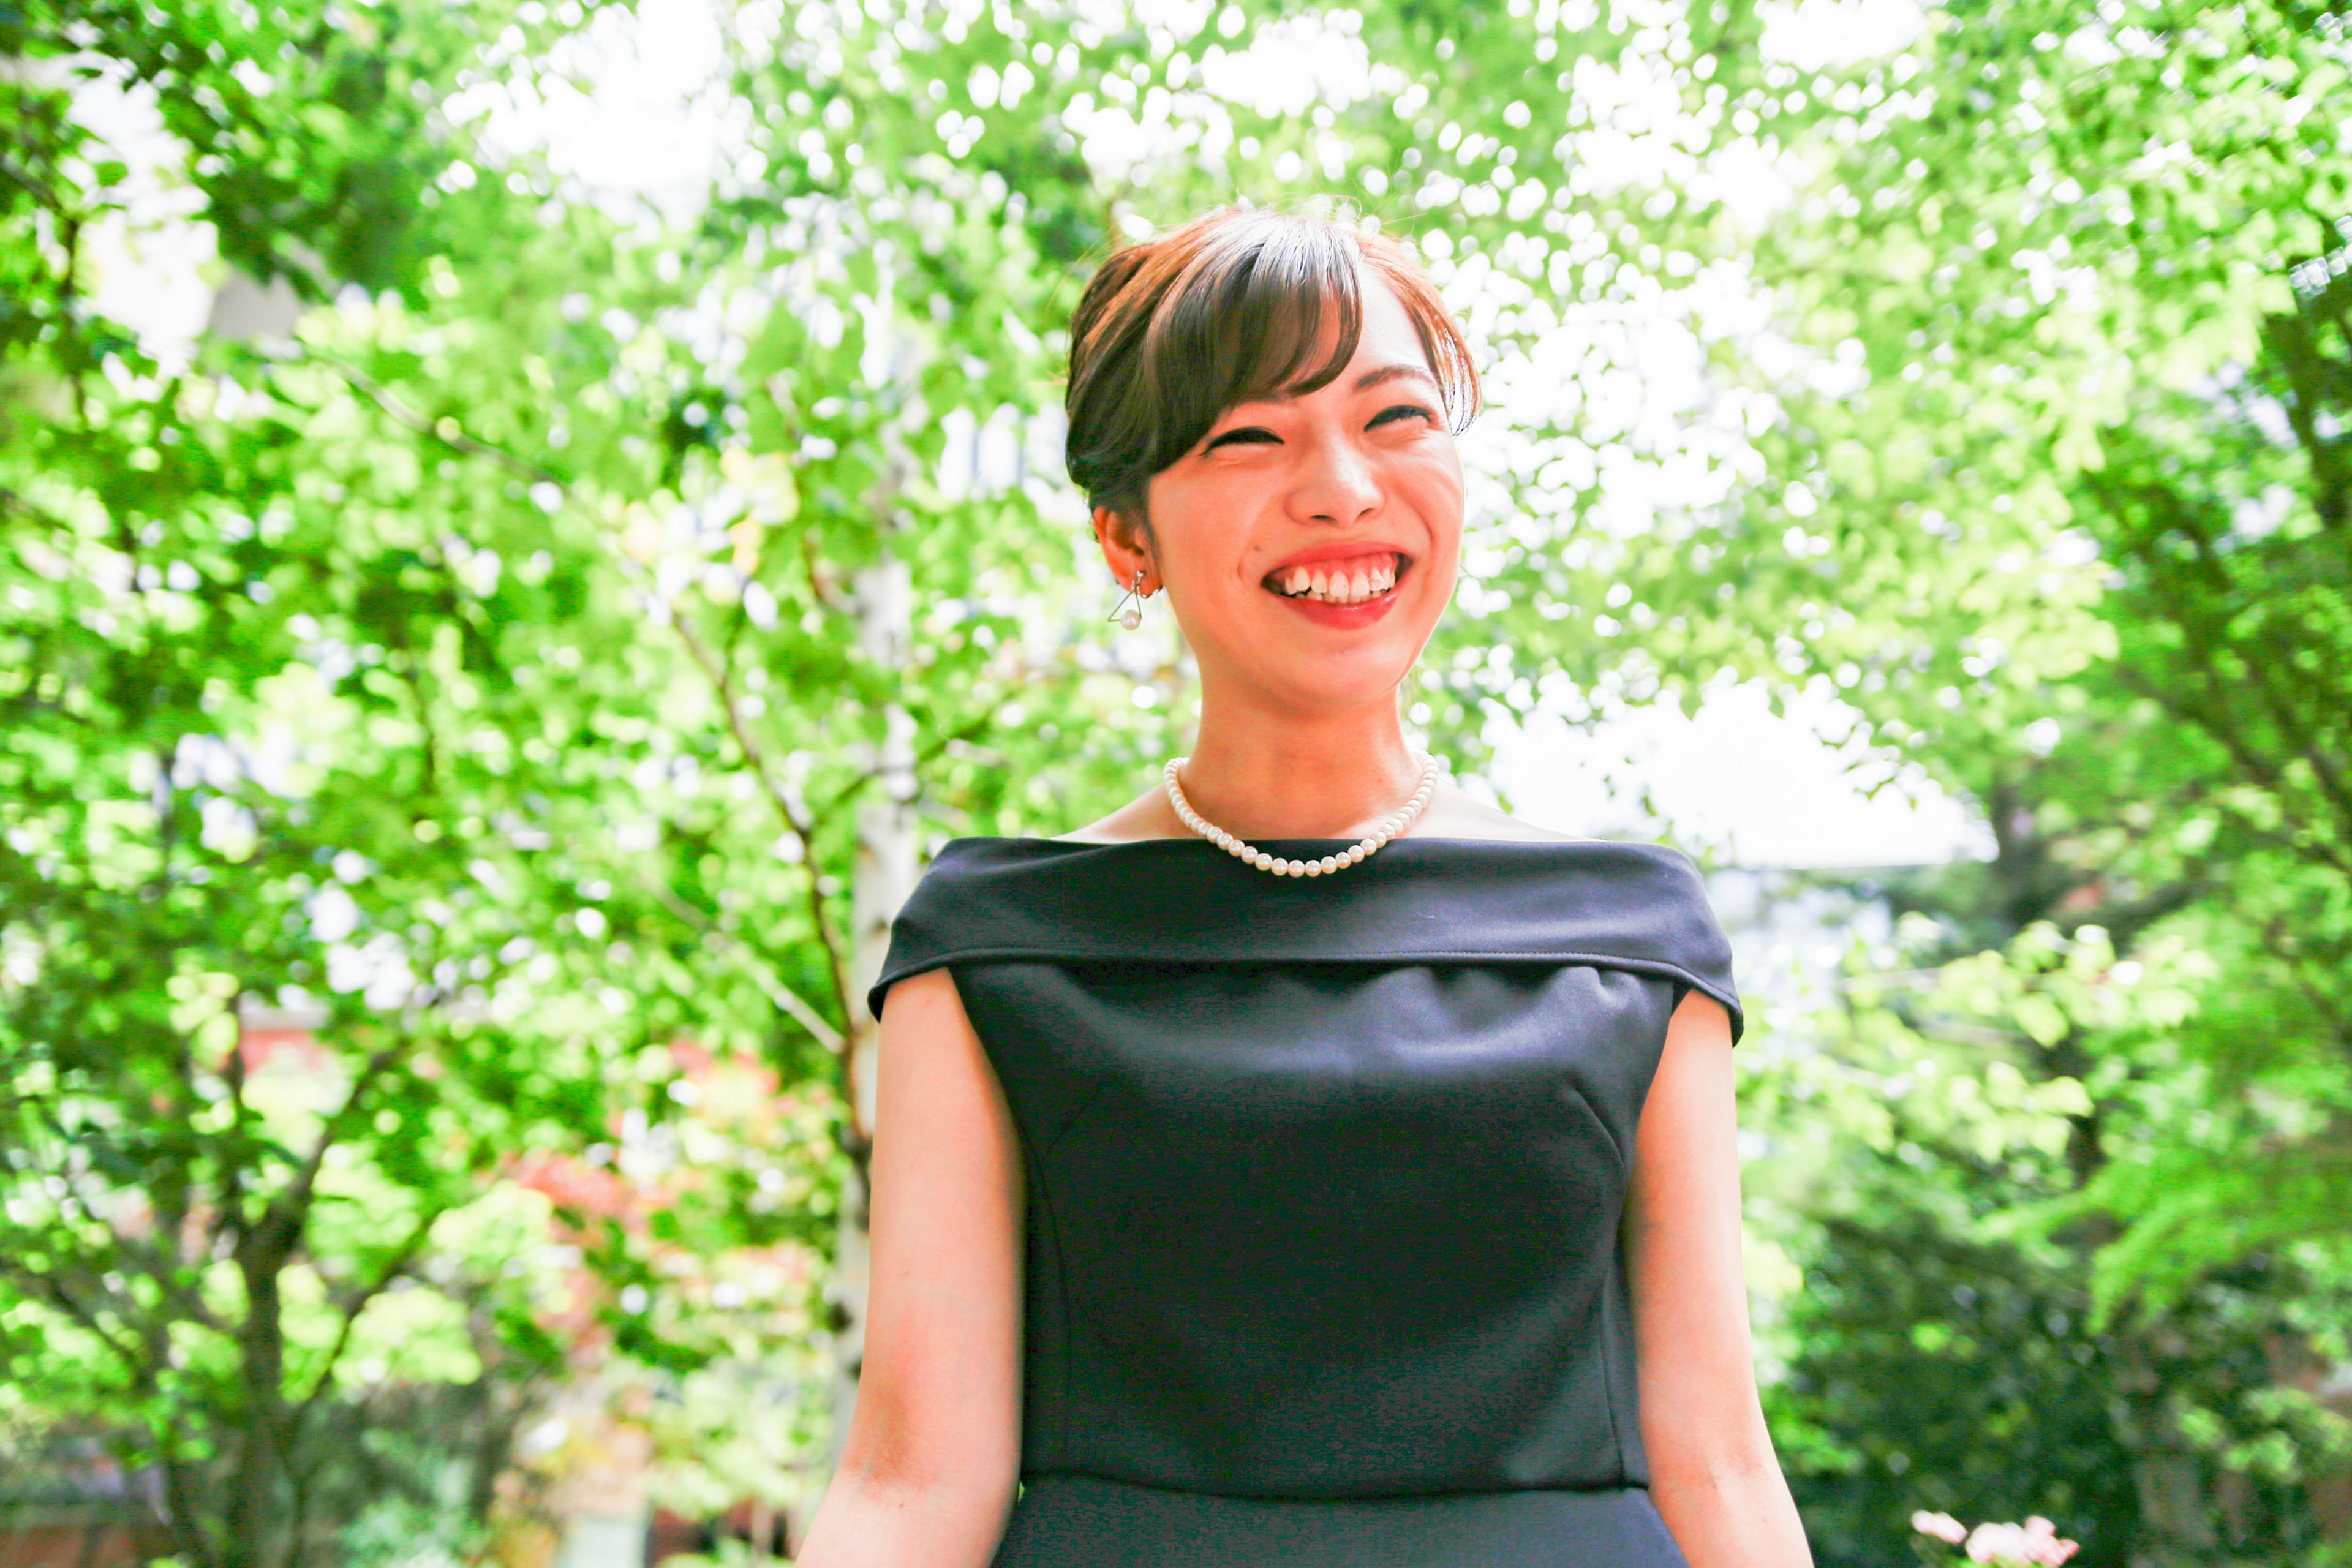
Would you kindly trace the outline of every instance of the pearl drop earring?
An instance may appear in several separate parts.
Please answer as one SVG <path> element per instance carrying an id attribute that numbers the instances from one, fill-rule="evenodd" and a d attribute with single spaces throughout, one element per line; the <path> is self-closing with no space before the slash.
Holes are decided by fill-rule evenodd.
<path id="1" fill-rule="evenodd" d="M 1135 573 L 1131 583 L 1108 619 L 1118 621 L 1124 628 L 1131 631 L 1139 628 L 1142 621 L 1142 603 L 1149 596 L 1143 590 L 1144 572 L 1139 568 Z"/>

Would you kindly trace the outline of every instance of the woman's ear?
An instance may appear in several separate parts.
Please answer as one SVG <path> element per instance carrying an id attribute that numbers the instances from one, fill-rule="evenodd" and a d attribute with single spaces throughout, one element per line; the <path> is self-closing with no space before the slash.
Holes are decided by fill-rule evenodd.
<path id="1" fill-rule="evenodd" d="M 1133 584 L 1139 572 L 1142 573 L 1142 592 L 1147 596 L 1159 591 L 1161 584 L 1148 526 L 1108 507 L 1094 507 L 1092 514 L 1093 527 L 1106 563 L 1122 589 Z"/>

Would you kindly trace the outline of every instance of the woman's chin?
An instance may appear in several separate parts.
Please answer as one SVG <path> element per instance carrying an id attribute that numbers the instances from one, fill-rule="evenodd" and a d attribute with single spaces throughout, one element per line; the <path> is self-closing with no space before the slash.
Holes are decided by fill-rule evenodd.
<path id="1" fill-rule="evenodd" d="M 1302 717 L 1317 712 L 1339 713 L 1390 700 L 1412 671 L 1438 616 L 1417 595 L 1391 594 L 1352 605 L 1266 596 L 1275 602 L 1214 629 L 1196 626 L 1188 633 L 1205 673 L 1216 671 L 1215 683 L 1226 691 L 1255 690 L 1263 701 Z"/>
<path id="2" fill-rule="evenodd" d="M 1276 657 L 1271 649 L 1257 649 L 1249 662 L 1256 667 L 1257 685 L 1275 696 L 1280 706 L 1299 712 L 1343 712 L 1391 700 L 1411 674 L 1420 651 L 1420 643 L 1384 637 L 1350 646 L 1315 649 L 1293 658 Z"/>

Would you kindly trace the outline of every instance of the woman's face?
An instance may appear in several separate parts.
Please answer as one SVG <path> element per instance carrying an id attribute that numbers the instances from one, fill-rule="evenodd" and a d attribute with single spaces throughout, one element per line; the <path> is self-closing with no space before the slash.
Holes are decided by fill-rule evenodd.
<path id="1" fill-rule="evenodd" d="M 1352 360 L 1338 378 L 1309 395 L 1240 404 L 1225 410 L 1194 449 L 1151 479 L 1147 494 L 1154 550 L 1149 562 L 1120 546 L 1106 513 L 1097 516 L 1110 565 L 1125 580 L 1138 565 L 1163 584 L 1211 689 L 1245 688 L 1276 707 L 1302 711 L 1355 706 L 1392 693 L 1418 657 L 1454 589 L 1464 505 L 1463 474 L 1439 387 L 1410 318 L 1387 282 L 1369 268 L 1361 274 L 1362 330 Z"/>

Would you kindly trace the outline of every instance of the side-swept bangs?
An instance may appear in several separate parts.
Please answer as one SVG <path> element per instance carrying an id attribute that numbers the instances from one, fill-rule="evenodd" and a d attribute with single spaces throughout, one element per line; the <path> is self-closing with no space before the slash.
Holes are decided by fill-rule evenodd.
<path id="1" fill-rule="evenodd" d="M 1361 332 L 1361 272 L 1376 271 L 1402 302 L 1441 388 L 1448 418 L 1458 432 L 1478 409 L 1478 384 L 1463 332 L 1409 251 L 1396 241 L 1320 217 L 1228 208 L 1113 254 L 1090 280 L 1073 317 L 1066 455 L 1069 474 L 1094 505 L 1142 521 L 1149 479 L 1193 449 L 1226 408 L 1254 399 L 1309 394 L 1332 382 L 1352 359 Z"/>

